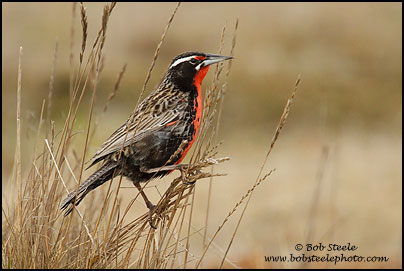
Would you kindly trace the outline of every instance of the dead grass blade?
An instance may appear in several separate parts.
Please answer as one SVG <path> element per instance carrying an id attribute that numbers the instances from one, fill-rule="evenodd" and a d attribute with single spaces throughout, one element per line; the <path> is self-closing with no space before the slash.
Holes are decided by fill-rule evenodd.
<path id="1" fill-rule="evenodd" d="M 216 126 L 214 132 L 214 140 L 216 144 L 219 131 L 221 116 L 225 94 L 226 93 L 227 83 L 232 63 L 232 60 L 228 61 L 225 77 L 225 80 L 221 90 L 221 95 L 219 96 L 220 100 L 219 105 L 218 114 L 216 122 Z M 205 224 L 202 243 L 202 249 L 205 249 L 206 245 L 206 240 L 208 225 L 211 197 L 212 186 L 213 182 L 212 183 L 212 176 L 209 181 L 208 195 L 206 213 L 205 220 Z M 234 49 L 236 44 L 236 40 L 238 27 L 238 20 L 237 18 L 233 35 L 232 45 L 229 56 L 234 57 Z M 224 39 L 225 27 L 223 27 L 221 36 L 219 49 L 218 54 L 220 55 L 222 52 L 222 48 L 224 43 Z M 213 176 L 214 170 L 214 165 L 211 168 L 211 173 Z M 213 84 L 216 84 L 217 78 L 215 75 Z M 216 65 L 216 72 L 218 68 Z"/>
<path id="2" fill-rule="evenodd" d="M 127 64 L 125 63 L 118 75 L 117 80 L 115 84 L 113 92 L 111 92 L 104 107 L 103 111 L 104 113 L 106 112 L 110 102 L 115 96 L 119 88 L 121 80 L 126 70 Z"/>
<path id="3" fill-rule="evenodd" d="M 16 175 L 18 192 L 17 205 L 17 224 L 18 232 L 21 232 L 22 228 L 22 198 L 23 200 L 22 191 L 22 183 L 21 160 L 21 85 L 22 67 L 21 63 L 23 51 L 22 45 L 19 50 L 18 78 L 17 91 L 17 110 L 16 117 L 17 115 L 16 123 L 17 121 L 16 142 L 16 150 L 15 154 L 16 168 Z"/>
<path id="4" fill-rule="evenodd" d="M 291 95 L 286 104 L 278 125 L 270 145 L 270 147 L 266 155 L 262 165 L 259 171 L 255 184 L 259 182 L 261 175 L 269 157 L 283 127 L 286 122 L 288 116 L 299 85 L 301 81 L 301 77 L 299 73 L 293 90 Z M 232 244 L 236 234 L 239 226 L 246 210 L 249 202 L 252 196 L 252 192 L 248 198 L 246 203 L 243 209 L 234 231 L 231 239 L 224 256 L 222 260 L 219 268 L 222 268 L 224 261 Z M 268 173 L 266 176 L 271 173 Z"/>
<path id="5" fill-rule="evenodd" d="M 51 116 L 52 100 L 53 93 L 54 87 L 55 76 L 57 59 L 58 49 L 58 39 L 56 39 L 55 47 L 54 52 L 54 56 L 52 64 L 51 73 L 49 83 L 48 103 L 47 108 L 47 119 L 46 117 L 47 123 L 46 121 L 47 124 L 50 123 Z"/>

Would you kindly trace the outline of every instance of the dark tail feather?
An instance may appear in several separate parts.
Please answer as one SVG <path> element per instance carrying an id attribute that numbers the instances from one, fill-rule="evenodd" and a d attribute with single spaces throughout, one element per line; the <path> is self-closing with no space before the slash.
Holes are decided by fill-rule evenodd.
<path id="1" fill-rule="evenodd" d="M 119 171 L 117 168 L 118 162 L 109 162 L 104 165 L 98 170 L 94 173 L 83 183 L 79 187 L 77 191 L 72 192 L 62 201 L 61 208 L 63 210 L 67 209 L 64 215 L 67 216 L 73 210 L 73 205 L 77 206 L 86 195 L 92 190 L 113 178 L 114 171 L 116 171 L 114 176 L 118 175 Z M 77 198 L 76 196 L 77 193 Z"/>

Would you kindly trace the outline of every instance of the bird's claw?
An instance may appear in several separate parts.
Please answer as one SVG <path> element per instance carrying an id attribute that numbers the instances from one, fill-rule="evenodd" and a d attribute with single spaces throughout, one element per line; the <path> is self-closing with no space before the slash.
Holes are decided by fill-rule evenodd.
<path id="1" fill-rule="evenodd" d="M 188 185 L 193 185 L 197 182 L 195 181 L 190 181 L 192 182 L 188 181 L 184 180 L 186 179 L 182 179 L 182 183 Z"/>
<path id="2" fill-rule="evenodd" d="M 149 208 L 149 212 L 148 217 L 149 225 L 152 227 L 150 228 L 157 229 L 157 227 L 153 225 L 153 214 L 155 210 L 156 206 L 150 203 L 147 207 Z"/>

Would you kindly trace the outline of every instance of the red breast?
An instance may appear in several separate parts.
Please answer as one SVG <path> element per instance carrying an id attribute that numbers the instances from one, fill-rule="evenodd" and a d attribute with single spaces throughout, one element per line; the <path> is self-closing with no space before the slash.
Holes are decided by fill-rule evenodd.
<path id="1" fill-rule="evenodd" d="M 209 66 L 204 66 L 206 67 L 202 67 L 196 75 L 194 80 L 194 84 L 197 90 L 197 95 L 195 99 L 194 100 L 194 105 L 195 117 L 193 121 L 194 129 L 194 133 L 192 137 L 192 139 L 182 153 L 180 159 L 174 164 L 178 164 L 182 162 L 190 148 L 191 148 L 197 136 L 199 129 L 201 119 L 202 111 L 202 101 L 201 88 L 201 84 L 209 69 Z"/>

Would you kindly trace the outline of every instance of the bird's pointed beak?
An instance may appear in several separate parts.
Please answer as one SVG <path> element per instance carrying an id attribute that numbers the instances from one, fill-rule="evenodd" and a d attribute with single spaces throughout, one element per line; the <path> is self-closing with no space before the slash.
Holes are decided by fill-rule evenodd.
<path id="1" fill-rule="evenodd" d="M 210 54 L 206 54 L 206 59 L 203 60 L 203 65 L 201 66 L 209 66 L 209 65 L 217 63 L 223 61 L 231 59 L 233 59 L 233 57 L 227 56 L 216 55 Z"/>

